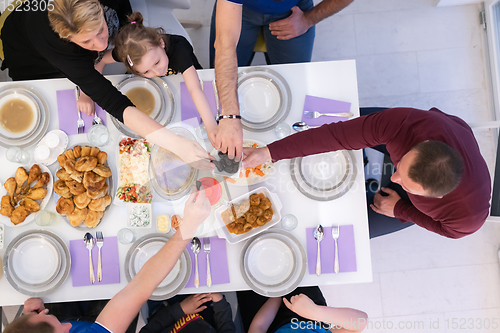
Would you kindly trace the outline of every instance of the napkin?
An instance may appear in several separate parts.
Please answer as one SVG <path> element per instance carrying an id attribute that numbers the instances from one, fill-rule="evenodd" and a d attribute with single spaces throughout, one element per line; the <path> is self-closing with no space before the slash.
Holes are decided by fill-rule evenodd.
<path id="1" fill-rule="evenodd" d="M 78 134 L 77 126 L 78 114 L 76 107 L 76 98 L 74 88 L 69 90 L 60 90 L 56 92 L 59 124 L 59 129 L 70 135 Z M 85 134 L 89 131 L 92 125 L 93 116 L 89 116 L 82 112 L 81 111 L 81 116 L 85 124 Z M 104 125 L 106 125 L 106 112 L 95 103 L 95 110 L 97 114 L 102 120 Z"/>
<path id="2" fill-rule="evenodd" d="M 357 271 L 353 225 L 341 225 L 338 240 L 337 239 L 338 245 L 339 272 L 353 272 Z M 333 227 L 324 227 L 324 237 L 320 244 L 321 266 L 321 274 L 328 273 L 334 273 L 335 246 L 331 231 Z M 316 274 L 317 246 L 317 242 L 313 236 L 315 228 L 307 228 L 306 231 L 307 255 L 308 259 L 309 274 Z"/>
<path id="3" fill-rule="evenodd" d="M 324 98 L 306 95 L 304 105 L 304 111 L 317 111 L 321 113 L 331 113 L 346 112 L 350 112 L 351 103 L 345 102 Z M 315 119 L 306 117 L 304 113 L 301 120 L 310 126 L 320 126 L 324 124 L 328 124 L 334 122 L 344 121 L 350 119 L 346 117 L 338 117 L 322 116 Z"/>
<path id="4" fill-rule="evenodd" d="M 102 281 L 98 283 L 97 278 L 98 251 L 97 244 L 92 250 L 92 258 L 94 271 L 95 281 L 94 285 L 120 283 L 120 273 L 118 249 L 117 237 L 104 237 L 103 245 L 101 249 L 102 271 Z M 71 272 L 73 287 L 86 286 L 93 285 L 90 283 L 89 260 L 88 250 L 85 246 L 84 242 L 83 239 L 71 240 L 70 243 L 71 265 Z"/>
<path id="5" fill-rule="evenodd" d="M 209 256 L 212 281 L 212 285 L 229 283 L 230 281 L 228 267 L 226 244 L 226 240 L 216 237 L 210 237 L 211 249 Z M 203 239 L 200 237 L 201 245 L 201 249 L 198 255 L 198 262 L 200 286 L 206 286 L 207 272 L 207 268 L 206 255 L 203 248 Z M 194 287 L 195 267 L 195 257 L 190 247 L 190 243 L 187 246 L 192 263 L 192 270 L 191 275 L 186 286 L 187 288 Z"/>
<path id="6" fill-rule="evenodd" d="M 197 126 L 200 122 L 200 116 L 184 81 L 180 83 L 181 94 L 181 120 L 187 120 L 195 117 L 198 121 Z M 203 91 L 207 99 L 209 105 L 214 116 L 215 117 L 217 113 L 214 90 L 213 88 L 212 81 L 203 81 Z"/>

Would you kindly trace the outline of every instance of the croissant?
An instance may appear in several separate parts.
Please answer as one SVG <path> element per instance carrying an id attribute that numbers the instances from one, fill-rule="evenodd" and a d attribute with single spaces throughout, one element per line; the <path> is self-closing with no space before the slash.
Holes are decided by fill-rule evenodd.
<path id="1" fill-rule="evenodd" d="M 84 156 L 86 157 L 81 157 L 75 164 L 75 168 L 76 170 L 81 172 L 90 171 L 96 167 L 97 163 L 97 158 L 92 156 Z"/>
<path id="2" fill-rule="evenodd" d="M 81 150 L 82 150 L 81 146 L 78 145 L 73 147 L 73 153 L 75 158 L 80 158 L 81 156 Z"/>
<path id="3" fill-rule="evenodd" d="M 61 167 L 64 167 L 64 165 L 67 159 L 65 155 L 63 154 L 65 153 L 61 154 L 57 157 L 57 159 Z"/>
<path id="4" fill-rule="evenodd" d="M 68 217 L 69 220 L 71 225 L 75 227 L 80 225 L 83 221 L 84 222 L 87 216 L 88 211 L 87 208 L 79 209 L 80 208 L 75 208 L 72 213 L 69 214 Z"/>
<path id="5" fill-rule="evenodd" d="M 101 164 L 98 164 L 92 171 L 98 175 L 106 178 L 111 176 L 112 174 L 110 168 L 105 166 Z"/>
<path id="6" fill-rule="evenodd" d="M 101 164 L 105 164 L 105 163 L 107 159 L 107 153 L 103 151 L 100 151 L 97 155 L 98 163 Z"/>
<path id="7" fill-rule="evenodd" d="M 81 157 L 89 156 L 90 154 L 91 148 L 89 146 L 86 146 L 82 147 L 81 153 Z"/>
<path id="8" fill-rule="evenodd" d="M 92 199 L 96 199 L 104 197 L 106 195 L 108 188 L 108 184 L 104 184 L 104 186 L 100 189 L 96 191 L 93 191 L 87 190 L 87 195 Z"/>
<path id="9" fill-rule="evenodd" d="M 86 192 L 83 193 L 74 197 L 73 200 L 76 207 L 82 209 L 86 207 L 90 203 L 92 199 L 89 198 Z"/>
<path id="10" fill-rule="evenodd" d="M 111 198 L 108 194 L 104 196 L 104 197 L 96 199 L 93 199 L 89 205 L 88 206 L 89 209 L 93 211 L 104 211 L 106 208 L 111 202 Z"/>
<path id="11" fill-rule="evenodd" d="M 63 215 L 67 215 L 71 213 L 72 213 L 75 208 L 74 206 L 73 199 L 71 198 L 67 198 L 61 197 L 57 202 L 56 206 L 56 210 L 59 214 Z"/>
<path id="12" fill-rule="evenodd" d="M 107 179 L 98 175 L 92 171 L 86 171 L 84 175 L 83 184 L 88 191 L 94 192 L 100 190 L 104 185 L 106 180 Z"/>
<path id="13" fill-rule="evenodd" d="M 75 161 L 75 157 L 72 149 L 69 149 L 64 152 L 64 153 L 67 159 L 70 160 Z"/>
<path id="14" fill-rule="evenodd" d="M 84 193 L 86 190 L 82 183 L 80 183 L 74 180 L 68 180 L 70 181 L 65 181 L 66 186 L 68 186 L 71 193 L 71 194 L 76 195 L 78 195 Z"/>
<path id="15" fill-rule="evenodd" d="M 66 182 L 60 179 L 56 181 L 55 181 L 53 185 L 54 192 L 61 196 L 62 197 L 66 198 L 70 198 L 73 196 L 72 195 L 69 188 L 65 183 Z"/>
<path id="16" fill-rule="evenodd" d="M 87 214 L 86 218 L 84 222 L 85 226 L 92 228 L 96 227 L 99 223 L 103 215 L 103 212 L 101 211 L 93 211 L 89 210 Z"/>

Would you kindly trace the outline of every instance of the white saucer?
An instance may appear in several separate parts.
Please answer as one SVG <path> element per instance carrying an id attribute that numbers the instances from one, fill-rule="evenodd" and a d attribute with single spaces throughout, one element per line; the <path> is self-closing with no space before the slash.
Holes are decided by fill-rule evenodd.
<path id="1" fill-rule="evenodd" d="M 45 135 L 36 146 L 37 147 L 35 150 L 40 146 L 46 146 L 50 151 L 49 157 L 43 160 L 37 158 L 36 154 L 34 154 L 34 158 L 37 163 L 47 165 L 47 166 L 52 164 L 57 161 L 57 157 L 65 151 L 68 145 L 68 137 L 66 133 L 60 130 L 52 130 Z M 54 148 L 49 148 L 47 137 L 50 134 L 54 134 L 58 136 L 59 140 L 59 144 Z"/>

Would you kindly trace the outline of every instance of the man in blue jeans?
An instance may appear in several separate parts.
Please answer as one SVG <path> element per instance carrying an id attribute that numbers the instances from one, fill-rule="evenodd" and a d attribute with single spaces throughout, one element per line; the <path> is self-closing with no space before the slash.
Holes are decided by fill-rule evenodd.
<path id="1" fill-rule="evenodd" d="M 220 119 L 215 148 L 219 149 L 231 156 L 240 157 L 242 152 L 242 134 L 237 93 L 237 66 L 249 66 L 253 56 L 253 50 L 261 28 L 263 28 L 268 58 L 271 64 L 278 64 L 302 62 L 309 62 L 311 59 L 315 33 L 315 25 L 324 19 L 338 12 L 350 4 L 354 0 L 324 0 L 314 7 L 313 0 L 218 0 L 215 5 L 212 18 L 210 45 L 210 59 L 211 67 L 215 67 L 215 72 L 219 96 L 221 103 L 221 113 L 224 117 Z"/>

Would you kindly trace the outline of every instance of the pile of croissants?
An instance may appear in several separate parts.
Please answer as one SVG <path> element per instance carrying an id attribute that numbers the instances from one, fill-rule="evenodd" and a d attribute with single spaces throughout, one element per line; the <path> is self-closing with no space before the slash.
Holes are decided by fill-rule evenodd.
<path id="1" fill-rule="evenodd" d="M 57 159 L 61 167 L 56 173 L 58 180 L 54 182 L 54 190 L 60 197 L 56 205 L 56 209 L 59 214 L 67 216 L 72 226 L 76 227 L 82 224 L 90 228 L 96 227 L 101 220 L 105 209 L 111 202 L 111 197 L 108 193 L 108 185 L 105 178 L 112 176 L 111 169 L 104 165 L 106 163 L 107 153 L 96 147 L 82 146 L 76 146 L 71 149 L 66 150 L 63 154 L 59 155 Z"/>
<path id="2" fill-rule="evenodd" d="M 30 213 L 34 213 L 40 211 L 40 204 L 36 201 L 44 199 L 47 193 L 46 185 L 49 183 L 51 175 L 47 172 L 42 172 L 39 165 L 34 164 L 28 172 L 22 167 L 17 168 L 14 177 L 10 177 L 5 181 L 4 186 L 9 195 L 2 196 L 1 201 L 0 214 L 10 218 L 11 222 L 16 225 L 23 222 Z"/>

